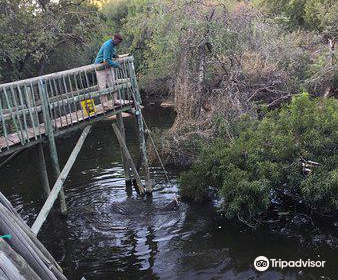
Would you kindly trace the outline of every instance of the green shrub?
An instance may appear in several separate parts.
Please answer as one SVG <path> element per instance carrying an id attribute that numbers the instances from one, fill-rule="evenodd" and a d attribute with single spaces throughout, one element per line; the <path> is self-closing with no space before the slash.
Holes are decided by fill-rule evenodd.
<path id="1" fill-rule="evenodd" d="M 205 146 L 199 157 L 190 170 L 182 174 L 180 188 L 182 196 L 190 198 L 199 202 L 208 196 L 210 189 L 216 190 L 223 200 L 222 208 L 227 218 L 237 218 L 252 223 L 256 223 L 269 214 L 268 209 L 277 205 L 279 210 L 287 211 L 291 206 L 300 206 L 309 213 L 330 214 L 338 209 L 338 178 L 336 162 L 337 131 L 338 123 L 338 102 L 334 99 L 311 99 L 308 94 L 304 93 L 292 99 L 291 103 L 277 111 L 269 112 L 261 121 L 244 119 L 237 124 L 237 135 L 233 141 L 229 142 L 219 138 L 211 145 Z M 302 167 L 301 159 L 316 161 L 321 165 L 311 168 L 311 173 L 305 174 Z"/>
<path id="2" fill-rule="evenodd" d="M 285 17 L 291 28 L 295 29 L 301 27 L 313 30 L 333 32 L 336 30 L 337 26 L 336 13 L 337 15 L 338 6 L 337 1 L 331 0 L 255 0 L 254 2 L 269 8 L 267 9 L 278 17 Z"/>

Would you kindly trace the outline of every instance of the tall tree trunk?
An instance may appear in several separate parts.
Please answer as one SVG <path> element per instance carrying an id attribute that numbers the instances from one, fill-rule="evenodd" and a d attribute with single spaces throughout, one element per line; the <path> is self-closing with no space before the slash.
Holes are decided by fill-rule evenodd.
<path id="1" fill-rule="evenodd" d="M 44 74 L 45 64 L 45 60 L 46 59 L 42 58 L 37 65 L 37 75 L 40 76 Z"/>

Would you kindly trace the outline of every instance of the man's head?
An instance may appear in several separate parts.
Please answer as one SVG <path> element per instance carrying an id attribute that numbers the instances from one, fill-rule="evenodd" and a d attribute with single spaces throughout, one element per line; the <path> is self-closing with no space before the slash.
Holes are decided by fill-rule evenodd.
<path id="1" fill-rule="evenodd" d="M 123 40 L 122 36 L 120 35 L 122 34 L 117 33 L 115 34 L 114 35 L 113 40 L 116 45 L 119 45 Z"/>

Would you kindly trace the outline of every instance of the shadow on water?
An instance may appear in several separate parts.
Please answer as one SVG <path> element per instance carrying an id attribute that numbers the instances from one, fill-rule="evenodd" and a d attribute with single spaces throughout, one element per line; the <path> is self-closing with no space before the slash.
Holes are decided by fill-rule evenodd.
<path id="1" fill-rule="evenodd" d="M 271 234 L 250 231 L 231 224 L 221 225 L 220 218 L 212 205 L 190 205 L 182 203 L 178 211 L 163 211 L 162 207 L 169 203 L 177 192 L 177 170 L 168 170 L 172 183 L 167 185 L 162 169 L 152 166 L 151 173 L 156 183 L 152 198 L 140 198 L 135 193 L 129 198 L 126 193 L 119 148 L 111 127 L 111 121 L 104 121 L 95 125 L 92 132 L 88 137 L 76 162 L 66 182 L 65 190 L 69 216 L 61 218 L 56 210 L 52 211 L 39 236 L 41 240 L 60 263 L 69 279 L 80 279 L 83 275 L 87 280 L 96 279 L 224 279 L 238 280 L 249 279 L 294 279 L 298 280 L 317 279 L 335 279 L 338 269 L 333 262 L 338 254 L 332 250 L 326 249 L 316 250 L 304 249 L 292 240 L 282 239 Z M 31 225 L 44 201 L 42 189 L 40 186 L 34 147 L 22 153 L 10 164 L 0 170 L 1 189 L 27 222 Z M 270 269 L 262 273 L 257 273 L 253 267 L 253 260 L 260 255 L 283 260 L 314 259 L 333 260 L 325 270 L 291 268 L 287 270 Z M 145 118 L 151 128 L 169 128 L 175 116 L 170 110 L 157 108 L 145 110 Z M 64 164 L 80 133 L 76 132 L 57 141 L 60 161 Z M 136 160 L 138 153 L 138 147 L 134 119 L 126 119 L 127 141 L 132 155 Z M 326 275 L 331 278 L 319 278 Z"/>

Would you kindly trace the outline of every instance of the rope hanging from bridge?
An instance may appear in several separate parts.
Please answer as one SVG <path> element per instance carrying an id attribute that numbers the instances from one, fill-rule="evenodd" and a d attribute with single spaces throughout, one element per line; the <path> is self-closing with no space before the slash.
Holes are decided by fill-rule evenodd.
<path id="1" fill-rule="evenodd" d="M 171 184 L 171 182 L 167 174 L 169 174 L 168 173 L 165 168 L 162 160 L 159 153 L 153 138 L 152 135 L 152 133 L 148 126 L 142 113 L 143 112 L 140 112 L 142 117 L 142 119 L 144 123 L 149 136 L 154 149 L 160 164 L 162 169 L 164 173 L 168 184 Z"/>

